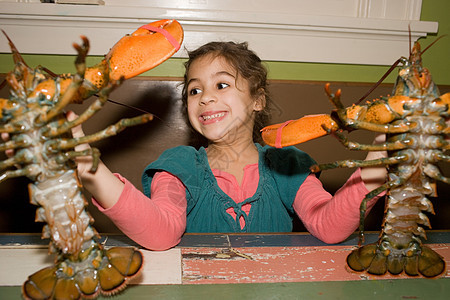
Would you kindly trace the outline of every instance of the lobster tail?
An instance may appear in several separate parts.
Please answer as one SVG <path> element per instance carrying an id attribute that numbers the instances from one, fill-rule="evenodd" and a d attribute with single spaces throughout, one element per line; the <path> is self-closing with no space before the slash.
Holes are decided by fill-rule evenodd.
<path id="1" fill-rule="evenodd" d="M 445 263 L 443 259 L 440 255 L 430 248 L 426 246 L 422 246 L 421 253 L 418 259 L 418 268 L 421 274 L 426 277 L 435 277 L 441 274 L 445 271 L 446 267 Z"/>
<path id="2" fill-rule="evenodd" d="M 76 257 L 68 257 L 59 262 L 53 267 L 47 267 L 31 275 L 22 287 L 23 296 L 27 299 L 70 299 L 93 298 L 97 297 L 99 293 L 109 296 L 117 293 L 125 288 L 129 279 L 137 275 L 141 269 L 143 262 L 143 258 L 141 252 L 133 248 L 127 247 L 114 247 L 104 251 L 95 244 L 87 251 Z"/>
<path id="3" fill-rule="evenodd" d="M 375 255 L 376 249 L 376 244 L 370 244 L 363 247 L 358 248 L 352 251 L 347 257 L 347 263 L 350 268 L 355 271 L 360 272 L 365 270 L 368 269 Z"/>
<path id="4" fill-rule="evenodd" d="M 441 275 L 445 270 L 445 263 L 441 256 L 429 247 L 423 245 L 419 248 L 415 247 L 415 249 L 409 248 L 406 254 L 402 253 L 393 254 L 392 250 L 383 250 L 376 244 L 369 244 L 354 250 L 347 256 L 347 263 L 350 268 L 357 272 L 367 271 L 369 273 L 375 275 L 383 275 L 388 271 L 392 274 L 396 275 L 404 272 L 410 276 L 418 276 L 419 274 L 429 278 Z M 416 254 L 417 250 L 420 254 Z"/>

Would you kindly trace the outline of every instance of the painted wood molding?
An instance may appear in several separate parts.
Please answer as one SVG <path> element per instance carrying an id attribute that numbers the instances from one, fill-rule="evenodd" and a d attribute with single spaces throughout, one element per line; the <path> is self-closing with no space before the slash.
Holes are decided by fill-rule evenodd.
<path id="1" fill-rule="evenodd" d="M 401 56 L 407 56 L 409 49 L 409 25 L 413 41 L 437 31 L 438 27 L 437 22 L 420 21 L 422 0 L 400 0 L 396 1 L 378 0 L 278 0 L 259 0 L 257 8 L 254 1 L 231 0 L 227 1 L 207 0 L 130 0 L 125 2 L 117 0 L 91 1 L 81 0 L 62 0 L 58 2 L 73 3 L 79 1 L 90 4 L 68 4 L 42 3 L 37 0 L 0 0 L 0 26 L 11 38 L 21 53 L 34 54 L 50 54 L 75 55 L 72 42 L 79 42 L 81 33 L 90 39 L 91 47 L 90 55 L 105 55 L 113 44 L 124 35 L 133 31 L 141 25 L 158 19 L 175 18 L 182 24 L 185 30 L 185 38 L 183 49 L 174 57 L 186 57 L 185 49 L 191 50 L 207 42 L 215 40 L 226 41 L 249 42 L 250 48 L 256 51 L 264 61 L 279 61 L 381 65 L 389 65 Z M 11 52 L 4 36 L 0 41 L 0 52 L 7 53 Z"/>

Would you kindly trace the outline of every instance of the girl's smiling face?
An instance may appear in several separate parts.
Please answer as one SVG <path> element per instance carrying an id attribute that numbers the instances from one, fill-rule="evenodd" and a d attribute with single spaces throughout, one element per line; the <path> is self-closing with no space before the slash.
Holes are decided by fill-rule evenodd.
<path id="1" fill-rule="evenodd" d="M 246 138 L 252 139 L 252 133 L 254 122 L 254 112 L 263 109 L 263 99 L 256 99 L 250 94 L 248 81 L 238 74 L 238 72 L 221 56 L 206 55 L 195 60 L 191 65 L 189 69 L 187 81 L 187 97 L 188 115 L 190 122 L 194 128 L 211 142 L 222 142 L 231 143 L 237 139 Z"/>

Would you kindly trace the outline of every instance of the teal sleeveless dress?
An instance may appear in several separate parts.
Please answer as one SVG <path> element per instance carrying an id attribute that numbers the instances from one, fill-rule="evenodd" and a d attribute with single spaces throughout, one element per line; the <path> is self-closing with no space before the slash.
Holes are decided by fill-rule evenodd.
<path id="1" fill-rule="evenodd" d="M 310 156 L 294 147 L 288 147 L 280 149 L 256 144 L 259 152 L 259 160 L 258 165 L 260 178 L 257 189 L 254 195 L 238 204 L 220 189 L 208 163 L 206 152 L 203 147 L 198 150 L 189 146 L 180 146 L 166 150 L 156 161 L 147 166 L 143 173 L 142 180 L 144 194 L 151 198 L 150 190 L 151 182 L 155 173 L 159 171 L 167 171 L 180 179 L 186 188 L 187 208 L 187 223 L 186 232 L 196 233 L 215 232 L 241 233 L 246 232 L 291 232 L 294 213 L 292 205 L 299 187 L 310 173 L 309 167 L 315 163 Z M 241 207 L 247 203 L 252 203 L 249 215 L 242 211 Z M 225 211 L 231 207 L 235 210 L 236 219 Z M 245 219 L 245 227 L 241 229 L 239 219 L 242 215 Z"/>

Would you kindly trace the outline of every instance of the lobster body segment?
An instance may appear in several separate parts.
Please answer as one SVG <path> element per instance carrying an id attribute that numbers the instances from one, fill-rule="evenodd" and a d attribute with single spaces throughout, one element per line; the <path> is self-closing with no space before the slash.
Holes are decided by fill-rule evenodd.
<path id="1" fill-rule="evenodd" d="M 448 163 L 450 158 L 445 152 L 450 148 L 448 140 L 450 109 L 450 92 L 440 96 L 428 70 L 422 66 L 420 46 L 416 41 L 409 59 L 403 58 L 392 96 L 345 108 L 340 101 L 340 90 L 333 94 L 328 83 L 324 89 L 335 108 L 330 116 L 323 118 L 327 122 L 311 123 L 313 130 L 303 131 L 308 125 L 296 126 L 308 122 L 309 115 L 288 124 L 281 123 L 264 128 L 261 133 L 264 141 L 270 145 L 282 147 L 299 143 L 331 133 L 349 150 L 388 151 L 388 157 L 369 161 L 347 160 L 310 167 L 313 172 L 334 168 L 345 167 L 387 166 L 388 174 L 387 181 L 383 186 L 368 193 L 361 203 L 360 220 L 360 247 L 363 237 L 365 208 L 368 200 L 387 190 L 387 199 L 382 231 L 378 243 L 366 245 L 354 250 L 347 258 L 347 265 L 355 271 L 366 271 L 377 276 L 389 272 L 395 275 L 404 272 L 410 276 L 436 277 L 444 273 L 446 266 L 441 256 L 428 247 L 422 244 L 421 239 L 427 237 L 423 227 L 431 227 L 426 213 L 434 213 L 432 204 L 428 197 L 437 196 L 436 181 L 441 181 L 450 185 L 450 179 L 441 174 L 437 164 L 441 162 Z M 375 145 L 366 145 L 350 141 L 342 132 L 361 129 L 388 134 L 386 143 Z"/>
<path id="2" fill-rule="evenodd" d="M 0 151 L 14 151 L 13 156 L 0 162 L 0 182 L 13 177 L 26 176 L 33 182 L 29 184 L 30 202 L 38 206 L 35 221 L 44 222 L 42 237 L 50 239 L 50 252 L 56 253 L 55 265 L 41 270 L 29 276 L 22 289 L 25 299 L 69 299 L 94 298 L 101 294 L 110 296 L 124 289 L 130 278 L 137 275 L 142 268 L 143 260 L 142 253 L 133 247 L 117 247 L 106 249 L 98 241 L 99 236 L 92 225 L 93 219 L 86 210 L 87 202 L 82 193 L 82 188 L 77 175 L 75 159 L 80 156 L 91 156 L 93 163 L 91 172 L 95 172 L 99 159 L 99 152 L 95 147 L 80 151 L 74 150 L 77 145 L 96 141 L 115 135 L 127 127 L 147 123 L 154 117 L 150 114 L 122 120 L 97 133 L 78 138 L 71 137 L 71 129 L 85 121 L 101 109 L 108 99 L 108 95 L 126 78 L 132 77 L 158 65 L 176 52 L 183 40 L 183 31 L 179 23 L 174 20 L 162 20 L 139 28 L 138 43 L 134 39 L 136 35 L 127 37 L 119 41 L 120 46 L 114 47 L 101 64 L 91 68 L 86 68 L 85 59 L 89 49 L 89 40 L 82 36 L 82 44 L 73 44 L 78 54 L 75 63 L 77 73 L 70 75 L 49 74 L 42 66 L 32 69 L 27 66 L 12 42 L 8 38 L 16 65 L 14 70 L 7 74 L 6 81 L 10 89 L 10 99 L 0 99 L 0 133 L 9 133 L 10 140 L 0 144 Z M 71 121 L 66 120 L 64 110 L 68 104 L 80 102 L 94 94 L 100 95 L 81 115 Z M 127 57 L 127 45 L 133 48 L 133 57 Z M 134 64 L 132 68 L 125 67 Z M 120 64 L 124 67 L 114 67 Z"/>

